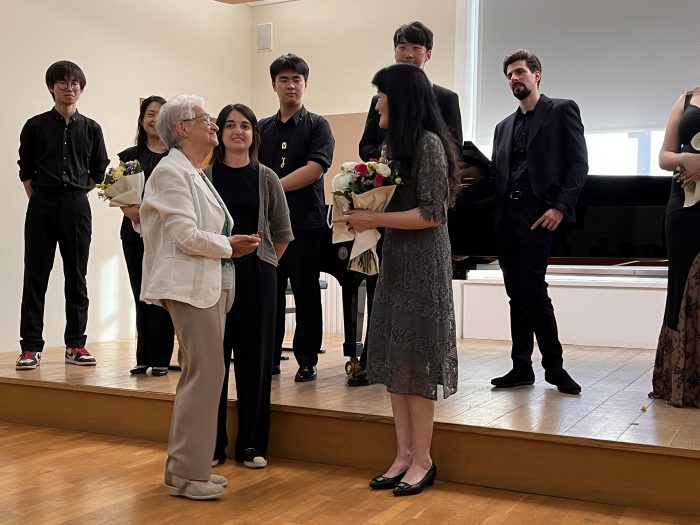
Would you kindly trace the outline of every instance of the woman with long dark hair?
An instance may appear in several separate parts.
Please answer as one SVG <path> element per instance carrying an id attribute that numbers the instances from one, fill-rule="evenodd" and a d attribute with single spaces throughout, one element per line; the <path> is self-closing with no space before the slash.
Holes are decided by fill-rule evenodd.
<path id="1" fill-rule="evenodd" d="M 227 316 L 223 350 L 225 366 L 225 376 L 220 398 L 217 436 L 214 463 L 224 462 L 228 440 L 226 425 L 229 375 L 229 366 L 233 355 L 237 402 L 238 431 L 234 451 L 235 460 L 251 468 L 265 468 L 269 428 L 271 382 L 276 310 L 276 267 L 288 244 L 293 238 L 285 194 L 276 173 L 258 162 L 260 135 L 257 119 L 251 109 L 242 104 L 229 104 L 222 109 L 217 117 L 219 143 L 214 152 L 211 166 L 205 170 L 234 219 L 233 234 L 258 234 L 261 241 L 257 251 L 234 260 L 236 293 L 233 305 Z"/>
<path id="2" fill-rule="evenodd" d="M 174 329 L 169 313 L 164 308 L 146 303 L 140 300 L 144 246 L 141 235 L 135 231 L 133 225 L 140 223 L 139 204 L 121 208 L 124 214 L 120 233 L 125 260 L 135 303 L 137 344 L 136 353 L 136 366 L 130 370 L 130 374 L 145 374 L 150 366 L 153 376 L 163 376 L 167 374 L 173 351 L 174 339 Z M 157 132 L 155 127 L 156 119 L 166 99 L 153 95 L 141 101 L 135 146 L 125 149 L 117 155 L 122 162 L 138 160 L 143 169 L 146 181 L 150 177 L 151 173 L 161 159 L 168 155 L 168 151 Z"/>
<path id="3" fill-rule="evenodd" d="M 457 389 L 457 361 L 455 324 L 451 282 L 451 254 L 446 222 L 448 205 L 454 200 L 461 176 L 457 149 L 449 135 L 438 108 L 430 82 L 420 68 L 411 64 L 399 63 L 380 70 L 371 81 L 378 89 L 377 111 L 381 128 L 387 129 L 386 148 L 393 167 L 399 171 L 404 183 L 398 187 L 386 211 L 350 210 L 346 218 L 350 226 L 358 231 L 384 226 L 385 232 L 382 259 L 370 323 L 367 374 L 369 382 L 385 384 L 390 393 L 397 440 L 397 456 L 388 471 L 369 482 L 372 489 L 392 489 L 395 496 L 415 495 L 434 482 L 437 470 L 430 453 L 437 386 L 442 385 L 444 399 Z"/>

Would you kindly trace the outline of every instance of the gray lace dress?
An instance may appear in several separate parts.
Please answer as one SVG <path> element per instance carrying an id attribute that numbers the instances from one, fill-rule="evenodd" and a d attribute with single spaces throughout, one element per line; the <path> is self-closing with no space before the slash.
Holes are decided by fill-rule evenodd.
<path id="1" fill-rule="evenodd" d="M 437 400 L 437 385 L 442 384 L 444 399 L 457 390 L 457 367 L 456 334 L 451 280 L 452 276 L 451 254 L 446 221 L 449 189 L 447 159 L 442 143 L 435 134 L 427 133 L 420 142 L 410 176 L 397 189 L 386 211 L 403 211 L 418 207 L 423 218 L 443 220 L 438 227 L 416 230 L 385 229 L 381 264 L 370 321 L 367 372 L 369 382 L 385 384 L 390 393 L 416 395 Z"/>

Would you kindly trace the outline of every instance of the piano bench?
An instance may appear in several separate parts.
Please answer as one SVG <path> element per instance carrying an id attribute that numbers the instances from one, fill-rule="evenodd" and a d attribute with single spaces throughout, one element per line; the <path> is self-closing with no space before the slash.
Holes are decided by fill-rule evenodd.
<path id="1" fill-rule="evenodd" d="M 323 290 L 328 288 L 328 282 L 322 279 L 319 279 L 319 289 Z M 290 296 L 288 295 L 293 295 L 291 284 L 288 279 L 285 295 Z M 285 314 L 295 313 L 296 311 L 295 306 L 287 306 L 285 309 Z"/>

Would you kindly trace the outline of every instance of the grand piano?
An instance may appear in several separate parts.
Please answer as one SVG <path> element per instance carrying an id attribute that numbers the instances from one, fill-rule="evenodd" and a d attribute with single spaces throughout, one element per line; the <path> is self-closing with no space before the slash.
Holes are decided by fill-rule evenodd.
<path id="1" fill-rule="evenodd" d="M 666 265 L 665 210 L 671 187 L 671 176 L 622 176 L 588 175 L 577 204 L 575 222 L 561 223 L 554 236 L 550 263 L 577 265 Z M 489 263 L 496 260 L 496 248 L 493 223 L 494 185 L 488 161 L 475 154 L 471 143 L 465 143 L 464 158 L 469 167 L 456 203 L 449 213 L 448 224 L 456 278 L 464 278 L 467 270 L 480 263 Z"/>
<path id="2" fill-rule="evenodd" d="M 550 264 L 596 265 L 665 265 L 667 256 L 664 232 L 666 207 L 671 187 L 670 177 L 654 176 L 617 176 L 589 175 L 576 206 L 577 221 L 561 224 L 555 233 Z M 463 159 L 468 168 L 455 206 L 448 213 L 448 227 L 452 251 L 454 279 L 465 279 L 467 271 L 477 265 L 497 261 L 493 223 L 494 185 L 489 161 L 470 142 L 465 142 Z M 358 358 L 362 350 L 362 333 L 365 303 L 364 275 L 346 270 L 351 243 L 331 244 L 330 229 L 324 244 L 321 270 L 336 276 L 342 288 L 344 319 L 344 355 L 349 358 L 345 370 L 349 374 L 358 370 Z"/>

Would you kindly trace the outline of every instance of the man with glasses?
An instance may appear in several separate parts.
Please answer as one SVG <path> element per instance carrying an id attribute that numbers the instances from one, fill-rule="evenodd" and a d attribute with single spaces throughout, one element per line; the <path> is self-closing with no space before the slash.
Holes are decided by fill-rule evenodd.
<path id="1" fill-rule="evenodd" d="M 260 162 L 274 170 L 279 177 L 287 199 L 294 238 L 279 262 L 277 277 L 278 293 L 273 374 L 278 374 L 285 328 L 286 285 L 290 279 L 296 307 L 296 326 L 293 342 L 293 350 L 299 367 L 295 377 L 296 382 L 314 381 L 317 377 L 316 366 L 322 341 L 322 305 L 319 285 L 321 242 L 326 223 L 323 175 L 331 165 L 335 143 L 328 121 L 321 116 L 307 111 L 302 102 L 309 75 L 309 67 L 303 59 L 293 54 L 287 54 L 276 59 L 270 66 L 272 86 L 279 99 L 279 111 L 273 116 L 260 120 Z"/>
<path id="2" fill-rule="evenodd" d="M 393 38 L 394 48 L 394 58 L 397 63 L 412 63 L 422 69 L 432 56 L 433 42 L 433 32 L 421 22 L 415 21 L 400 27 L 396 30 Z M 461 115 L 457 93 L 433 83 L 433 91 L 436 97 L 440 111 L 450 133 L 461 151 L 463 138 L 461 123 Z M 374 96 L 371 102 L 367 117 L 364 131 L 359 144 L 360 157 L 365 161 L 380 157 L 386 131 L 379 128 L 379 119 L 375 108 L 378 97 Z"/>
<path id="3" fill-rule="evenodd" d="M 29 199 L 25 221 L 24 281 L 21 307 L 20 338 L 21 354 L 16 363 L 17 370 L 34 369 L 39 366 L 44 345 L 43 332 L 44 302 L 57 244 L 62 258 L 65 279 L 66 325 L 64 335 L 66 362 L 77 365 L 96 365 L 95 358 L 85 349 L 88 306 L 86 276 L 91 233 L 91 210 L 86 194 L 102 181 L 108 162 L 101 126 L 79 113 L 76 104 L 86 84 L 84 73 L 75 63 L 60 60 L 49 67 L 45 77 L 47 87 L 55 103 L 51 110 L 33 117 L 26 122 L 20 134 L 19 161 L 19 175 Z"/>
<path id="4" fill-rule="evenodd" d="M 400 27 L 396 30 L 393 38 L 394 50 L 394 58 L 397 63 L 411 63 L 419 67 L 423 68 L 432 55 L 433 43 L 433 32 L 421 22 L 415 21 Z M 375 108 L 377 101 L 377 95 L 372 98 L 366 121 L 365 128 L 359 144 L 359 151 L 361 159 L 368 162 L 371 158 L 379 159 L 382 155 L 382 149 L 387 131 L 379 128 L 379 118 Z M 433 84 L 433 89 L 441 114 L 450 133 L 461 152 L 463 139 L 458 95 L 449 89 Z M 370 383 L 366 378 L 365 368 L 367 356 L 367 338 L 359 362 L 360 370 L 352 374 L 347 380 L 348 387 L 366 386 Z M 372 303 L 378 275 L 366 278 L 368 317 L 371 313 Z M 381 239 L 377 253 L 381 253 Z"/>

